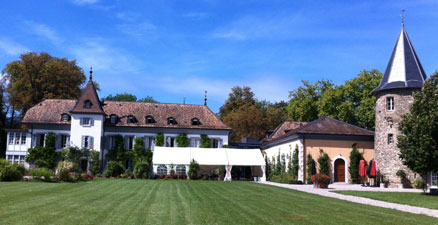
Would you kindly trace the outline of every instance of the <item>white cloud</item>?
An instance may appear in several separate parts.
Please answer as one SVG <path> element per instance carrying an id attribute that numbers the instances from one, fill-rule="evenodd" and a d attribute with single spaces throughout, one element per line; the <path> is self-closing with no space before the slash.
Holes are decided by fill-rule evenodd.
<path id="1" fill-rule="evenodd" d="M 20 44 L 6 39 L 1 39 L 0 37 L 0 50 L 1 50 L 7 54 L 10 55 L 19 55 L 23 53 L 31 51 L 26 47 Z"/>
<path id="2" fill-rule="evenodd" d="M 128 35 L 132 36 L 136 38 L 141 38 L 146 36 L 151 37 L 155 37 L 156 33 L 155 34 L 156 26 L 148 22 L 144 21 L 145 22 L 137 23 L 129 23 L 121 24 L 117 25 L 117 28 L 122 32 Z"/>
<path id="3" fill-rule="evenodd" d="M 25 23 L 30 29 L 33 33 L 39 36 L 49 40 L 51 42 L 55 45 L 58 45 L 62 43 L 64 41 L 63 40 L 57 33 L 54 29 L 44 24 L 40 24 L 30 21 L 25 21 Z"/>

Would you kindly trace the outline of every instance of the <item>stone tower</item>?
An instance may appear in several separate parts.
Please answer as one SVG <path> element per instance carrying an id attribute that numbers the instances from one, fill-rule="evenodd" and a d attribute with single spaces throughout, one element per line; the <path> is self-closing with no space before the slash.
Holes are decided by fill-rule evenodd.
<path id="1" fill-rule="evenodd" d="M 421 90 L 424 81 L 427 77 L 415 51 L 403 24 L 399 36 L 380 84 L 373 92 L 377 99 L 376 103 L 375 148 L 375 160 L 377 164 L 377 168 L 389 179 L 391 186 L 400 183 L 400 179 L 396 176 L 396 172 L 401 169 L 405 170 L 408 176 L 409 180 L 413 181 L 416 175 L 411 172 L 407 167 L 403 165 L 399 156 L 400 149 L 397 146 L 397 138 L 399 134 L 398 126 L 402 115 L 409 112 L 410 107 L 413 102 L 413 93 Z"/>

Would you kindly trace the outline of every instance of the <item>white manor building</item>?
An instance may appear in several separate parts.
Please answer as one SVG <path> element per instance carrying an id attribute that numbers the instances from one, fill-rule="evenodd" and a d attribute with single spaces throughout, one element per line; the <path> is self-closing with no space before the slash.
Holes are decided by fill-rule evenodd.
<path id="1" fill-rule="evenodd" d="M 228 145 L 228 138 L 231 128 L 224 124 L 206 105 L 171 104 L 155 103 L 113 101 L 100 101 L 90 74 L 90 78 L 80 98 L 76 100 L 64 99 L 47 99 L 36 105 L 27 111 L 22 121 L 27 129 L 14 129 L 8 130 L 8 135 L 6 154 L 6 159 L 13 163 L 24 163 L 26 167 L 30 166 L 24 161 L 30 147 L 45 146 L 45 138 L 48 133 L 55 133 L 57 150 L 61 150 L 73 146 L 100 151 L 101 166 L 106 166 L 106 155 L 115 143 L 115 135 L 121 135 L 124 139 L 125 149 L 132 150 L 136 138 L 143 138 L 145 148 L 150 148 L 153 152 L 155 145 L 155 137 L 159 132 L 164 135 L 164 147 L 177 147 L 176 137 L 181 134 L 186 134 L 190 141 L 190 148 L 200 148 L 201 135 L 207 135 L 211 141 L 211 148 L 220 148 L 224 145 Z"/>

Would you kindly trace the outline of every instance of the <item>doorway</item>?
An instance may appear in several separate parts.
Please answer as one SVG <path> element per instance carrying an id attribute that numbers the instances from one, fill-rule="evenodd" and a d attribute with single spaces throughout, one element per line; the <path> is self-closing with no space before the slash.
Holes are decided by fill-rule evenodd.
<path id="1" fill-rule="evenodd" d="M 345 182 L 345 162 L 344 160 L 339 158 L 338 160 L 337 158 L 334 164 L 334 182 Z"/>

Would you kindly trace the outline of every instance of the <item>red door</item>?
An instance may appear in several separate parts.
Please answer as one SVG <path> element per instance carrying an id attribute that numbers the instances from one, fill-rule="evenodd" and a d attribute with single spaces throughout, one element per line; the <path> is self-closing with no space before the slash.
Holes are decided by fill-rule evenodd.
<path id="1" fill-rule="evenodd" d="M 342 159 L 337 159 L 335 162 L 335 166 L 334 170 L 335 174 L 334 175 L 335 182 L 345 182 L 345 161 Z"/>

